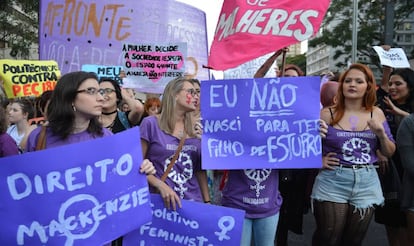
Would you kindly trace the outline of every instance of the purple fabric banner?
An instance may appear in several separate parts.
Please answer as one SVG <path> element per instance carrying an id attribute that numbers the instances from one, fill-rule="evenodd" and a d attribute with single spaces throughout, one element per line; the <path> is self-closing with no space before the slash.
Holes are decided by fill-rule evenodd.
<path id="1" fill-rule="evenodd" d="M 140 0 L 139 2 L 123 0 L 102 0 L 98 2 L 87 0 L 41 0 L 39 38 L 40 60 L 55 60 L 59 65 L 60 71 L 64 74 L 68 72 L 81 70 L 83 64 L 107 65 L 112 66 L 124 66 L 122 54 L 122 46 L 126 43 L 134 44 L 177 43 L 182 42 L 187 44 L 188 52 L 185 61 L 186 73 L 201 80 L 209 80 L 209 71 L 201 66 L 207 64 L 208 50 L 206 24 L 206 16 L 204 12 L 189 5 L 172 0 Z M 150 77 L 144 79 L 150 81 Z"/>
<path id="2" fill-rule="evenodd" d="M 201 108 L 204 130 L 202 138 L 202 161 L 203 169 L 246 169 L 269 168 L 320 168 L 322 164 L 321 157 L 321 142 L 319 134 L 319 117 L 320 111 L 319 94 L 320 78 L 316 77 L 276 78 L 225 80 L 203 81 L 201 88 Z"/>
<path id="3" fill-rule="evenodd" d="M 152 221 L 140 227 L 140 229 L 132 232 L 124 237 L 123 242 L 123 246 L 134 246 L 139 245 L 154 246 L 169 245 L 167 246 L 182 245 L 240 245 L 243 224 L 245 212 L 242 210 L 206 204 L 192 201 L 182 200 L 182 208 L 176 211 L 167 210 L 160 195 L 152 194 L 151 199 L 153 216 Z"/>
<path id="4" fill-rule="evenodd" d="M 139 142 L 139 129 L 136 127 L 112 136 L 65 146 L 53 148 L 12 157 L 0 158 L 0 214 L 1 218 L 0 227 L 0 238 L 3 245 L 101 245 L 129 232 L 135 229 L 151 220 L 150 197 L 146 176 L 139 173 L 139 167 L 142 161 L 142 151 Z"/>

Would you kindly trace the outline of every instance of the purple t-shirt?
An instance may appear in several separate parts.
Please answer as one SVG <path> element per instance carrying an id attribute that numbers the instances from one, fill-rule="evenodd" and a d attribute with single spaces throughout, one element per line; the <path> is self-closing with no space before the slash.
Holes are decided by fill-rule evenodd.
<path id="1" fill-rule="evenodd" d="M 0 134 L 0 157 L 10 156 L 19 154 L 19 151 L 16 143 L 12 137 L 6 133 L 2 133 L 4 134 Z"/>
<path id="2" fill-rule="evenodd" d="M 65 145 L 70 144 L 81 142 L 101 137 L 102 136 L 95 136 L 90 133 L 86 130 L 81 132 L 69 135 L 67 139 L 63 140 L 58 136 L 54 135 L 53 134 L 50 128 L 47 128 L 46 135 L 46 148 L 51 148 Z M 42 127 L 38 127 L 32 131 L 28 138 L 26 149 L 27 152 L 36 151 L 37 140 L 40 133 Z M 104 127 L 102 137 L 112 135 L 114 134 Z"/>
<path id="3" fill-rule="evenodd" d="M 326 138 L 322 138 L 323 147 L 322 151 L 324 156 L 330 152 L 334 152 L 337 153 L 336 157 L 340 160 L 340 164 L 348 165 L 365 164 L 371 164 L 376 162 L 377 160 L 376 150 L 380 149 L 380 145 L 375 134 L 369 129 L 361 131 L 348 131 L 335 128 L 331 126 L 328 126 L 328 132 Z M 390 129 L 386 121 L 383 124 L 385 132 L 389 139 L 394 140 L 391 134 Z"/>
<path id="4" fill-rule="evenodd" d="M 246 218 L 256 219 L 257 218 L 263 218 L 274 215 L 279 212 L 282 202 L 282 198 L 279 191 L 279 174 L 278 170 L 272 169 L 247 169 L 245 170 L 228 170 L 229 173 L 227 181 L 222 193 L 222 205 L 228 207 L 241 209 L 246 211 Z"/>
<path id="5" fill-rule="evenodd" d="M 166 182 L 178 195 L 182 199 L 198 201 L 202 201 L 201 191 L 195 173 L 201 170 L 201 140 L 196 138 L 187 138 L 184 143 L 183 147 L 176 162 L 168 175 Z M 140 126 L 140 132 L 141 138 L 148 142 L 148 149 L 145 158 L 149 159 L 153 164 L 156 170 L 156 175 L 159 179 L 163 174 L 175 153 L 181 139 L 166 133 L 160 129 L 157 118 L 154 116 L 148 116 L 143 119 Z M 153 193 L 156 190 L 152 189 Z"/>

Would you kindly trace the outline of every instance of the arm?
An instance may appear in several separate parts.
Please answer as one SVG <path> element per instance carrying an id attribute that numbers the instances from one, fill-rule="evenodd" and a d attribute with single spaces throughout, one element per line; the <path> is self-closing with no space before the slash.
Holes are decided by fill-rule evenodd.
<path id="1" fill-rule="evenodd" d="M 128 115 L 128 119 L 131 124 L 132 122 L 132 125 L 136 125 L 138 124 L 140 119 L 143 114 L 144 110 L 144 108 L 143 104 L 139 101 L 135 99 L 133 93 L 128 92 L 128 90 L 122 87 L 121 91 L 122 97 L 124 101 L 128 104 L 130 111 Z"/>
<path id="2" fill-rule="evenodd" d="M 383 126 L 383 122 L 386 122 L 386 119 L 382 110 L 377 107 L 374 107 L 373 114 L 373 118 L 368 121 L 368 125 L 371 130 L 374 134 L 375 133 L 380 143 L 380 150 L 383 155 L 387 157 L 391 157 L 394 154 L 395 150 L 395 144 L 390 138 L 385 131 L 384 127 Z"/>
<path id="3" fill-rule="evenodd" d="M 411 177 L 414 176 L 414 121 L 412 120 L 412 116 L 403 119 L 398 129 L 396 139 L 397 137 L 397 144 L 399 152 L 401 158 L 401 162 L 404 169 Z"/>
<path id="4" fill-rule="evenodd" d="M 200 170 L 195 173 L 198 181 L 203 198 L 203 199 L 205 203 L 209 203 L 211 202 L 209 193 L 207 175 L 207 171 L 203 170 Z"/>

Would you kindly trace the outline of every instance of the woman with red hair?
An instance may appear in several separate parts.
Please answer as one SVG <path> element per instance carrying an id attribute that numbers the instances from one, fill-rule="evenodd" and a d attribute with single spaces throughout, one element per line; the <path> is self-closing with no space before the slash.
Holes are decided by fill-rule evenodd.
<path id="1" fill-rule="evenodd" d="M 313 245 L 360 245 L 366 233 L 374 211 L 374 206 L 383 204 L 384 200 L 379 179 L 374 164 L 378 160 L 377 151 L 381 151 L 383 155 L 391 157 L 395 150 L 395 144 L 383 111 L 375 106 L 376 100 L 376 84 L 372 71 L 364 64 L 352 64 L 342 75 L 339 80 L 339 86 L 335 105 L 321 109 L 322 129 L 322 156 L 323 166 L 316 178 L 311 195 L 317 227 L 313 237 Z"/>

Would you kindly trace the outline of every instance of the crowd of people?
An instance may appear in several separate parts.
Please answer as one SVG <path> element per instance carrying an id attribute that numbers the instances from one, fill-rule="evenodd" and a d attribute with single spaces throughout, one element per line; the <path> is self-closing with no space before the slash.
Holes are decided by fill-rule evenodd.
<path id="1" fill-rule="evenodd" d="M 201 142 L 202 130 L 200 107 L 200 80 L 188 77 L 177 77 L 167 84 L 161 97 L 147 98 L 144 104 L 136 99 L 133 91 L 120 87 L 116 81 L 106 78 L 98 79 L 96 74 L 82 71 L 67 73 L 59 79 L 53 91 L 44 92 L 38 106 L 44 120 L 38 124 L 29 124 L 36 108 L 26 99 L 16 99 L 0 108 L 0 156 L 4 157 L 109 136 L 138 125 L 140 129 L 140 143 L 144 159 L 139 171 L 146 174 L 151 192 L 160 194 L 167 209 L 179 210 L 183 199 L 241 209 L 246 212 L 243 227 L 241 244 L 246 246 L 287 245 L 288 230 L 302 234 L 302 215 L 311 209 L 317 222 L 311 245 L 361 245 L 372 218 L 386 226 L 390 246 L 404 246 L 414 242 L 414 134 L 414 72 L 411 68 L 399 69 L 384 67 L 382 82 L 377 86 L 373 73 L 368 66 L 357 63 L 351 65 L 333 81 L 324 82 L 321 88 L 320 134 L 322 141 L 322 159 L 321 168 L 317 170 L 298 170 L 252 169 L 218 172 L 222 186 L 219 192 L 213 192 L 207 171 L 201 167 Z M 304 75 L 299 67 L 289 64 L 279 76 L 295 77 Z M 251 204 L 243 197 L 263 198 L 264 204 Z M 396 177 L 401 189 L 392 189 L 389 180 Z M 252 186 L 257 185 L 257 176 L 263 189 L 258 193 Z M 122 245 L 122 238 L 113 240 L 112 245 Z"/>

